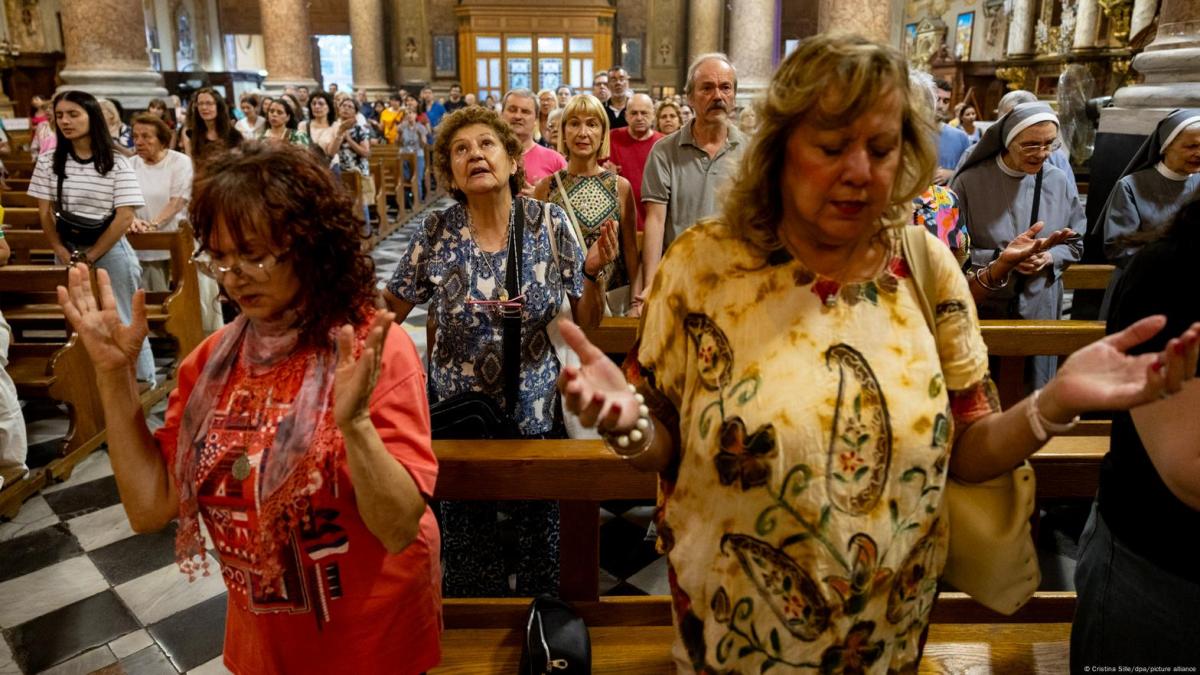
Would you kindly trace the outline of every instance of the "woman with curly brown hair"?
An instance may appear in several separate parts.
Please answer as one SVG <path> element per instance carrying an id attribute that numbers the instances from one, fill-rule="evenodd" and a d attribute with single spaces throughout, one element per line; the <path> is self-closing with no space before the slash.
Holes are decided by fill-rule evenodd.
<path id="1" fill-rule="evenodd" d="M 125 511 L 135 532 L 158 531 L 177 517 L 176 560 L 189 577 L 210 573 L 199 520 L 203 516 L 229 592 L 223 662 L 234 673 L 330 672 L 421 673 L 439 662 L 440 604 L 439 532 L 427 500 L 433 492 L 438 467 L 431 447 L 423 371 L 414 347 L 404 330 L 389 330 L 395 315 L 374 309 L 374 266 L 365 252 L 349 198 L 310 151 L 289 146 L 250 144 L 215 158 L 196 182 L 189 214 L 202 244 L 196 267 L 219 281 L 242 313 L 234 322 L 213 334 L 182 362 L 163 426 L 152 435 L 145 423 L 132 373 L 132 362 L 147 331 L 143 292 L 136 296 L 132 324 L 123 324 L 115 310 L 107 274 L 99 272 L 100 303 L 95 302 L 84 267 L 71 270 L 69 289 L 59 289 L 60 304 L 91 355 L 107 418 L 112 462 Z"/>
<path id="2" fill-rule="evenodd" d="M 1163 316 L 1147 318 L 1072 355 L 1044 390 L 1002 412 L 987 370 L 987 357 L 967 282 L 949 250 L 921 228 L 907 227 L 911 200 L 931 182 L 936 162 L 932 120 L 910 87 L 905 59 L 894 49 L 851 36 L 821 34 L 803 42 L 776 70 L 760 108 L 760 122 L 718 217 L 699 221 L 672 243 L 651 283 L 637 343 L 623 372 L 574 328 L 562 331 L 582 357 L 582 368 L 566 368 L 560 384 L 568 408 L 599 427 L 615 453 L 661 478 L 657 530 L 667 557 L 677 636 L 673 654 L 680 672 L 916 672 L 951 533 L 943 497 L 948 476 L 977 482 L 1004 475 L 1088 410 L 1129 408 L 1180 390 L 1188 363 L 1195 370 L 1200 324 L 1194 324 L 1162 351 L 1134 356 L 1124 353 L 1164 327 Z M 1005 587 L 1017 603 L 1037 585 Z"/>
<path id="3" fill-rule="evenodd" d="M 386 299 L 400 321 L 417 305 L 429 303 L 436 328 L 429 350 L 430 398 L 435 402 L 482 394 L 507 416 L 512 435 L 524 437 L 564 437 L 561 409 L 555 385 L 561 365 L 547 332 L 567 297 L 575 321 L 594 326 L 601 317 L 602 300 L 596 276 L 618 253 L 615 223 L 607 225 L 585 256 L 561 207 L 518 195 L 524 181 L 521 143 L 508 125 L 486 107 L 470 106 L 442 118 L 433 155 L 439 183 L 448 186 L 458 204 L 428 216 L 416 233 L 387 288 Z M 442 523 L 445 533 L 446 589 L 456 595 L 532 595 L 557 589 L 557 509 L 555 503 L 508 503 L 501 508 L 510 516 L 503 526 L 497 524 L 498 504 L 477 502 L 442 503 Z M 499 533 L 501 528 L 512 529 L 512 538 Z M 510 353 L 519 363 L 507 364 Z"/>

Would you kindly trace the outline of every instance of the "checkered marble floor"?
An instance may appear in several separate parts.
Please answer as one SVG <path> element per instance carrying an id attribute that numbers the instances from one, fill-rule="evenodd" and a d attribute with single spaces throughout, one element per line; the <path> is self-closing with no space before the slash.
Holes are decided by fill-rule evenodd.
<path id="1" fill-rule="evenodd" d="M 132 533 L 121 506 L 108 455 L 101 449 L 79 464 L 68 481 L 51 487 L 27 502 L 15 519 L 0 526 L 0 675 L 23 673 L 165 675 L 188 673 L 214 675 L 227 672 L 221 661 L 226 593 L 219 574 L 190 583 L 174 564 L 174 528 L 145 536 Z M 667 594 L 666 560 L 655 553 L 650 527 L 654 506 L 637 502 L 611 502 L 601 505 L 600 594 L 607 595 Z M 1086 505 L 1070 504 L 1054 508 L 1042 521 L 1040 544 L 1045 590 L 1070 590 L 1075 545 L 1086 514 Z M 57 442 L 66 433 L 66 419 L 61 409 L 31 404 L 24 409 L 31 443 L 29 465 L 42 467 L 53 458 Z M 374 251 L 381 286 L 390 278 L 420 219 L 417 215 Z M 404 326 L 424 354 L 426 313 L 416 307 Z M 160 425 L 165 403 L 152 411 L 151 427 Z M 444 198 L 430 208 L 444 208 L 452 203 Z"/>

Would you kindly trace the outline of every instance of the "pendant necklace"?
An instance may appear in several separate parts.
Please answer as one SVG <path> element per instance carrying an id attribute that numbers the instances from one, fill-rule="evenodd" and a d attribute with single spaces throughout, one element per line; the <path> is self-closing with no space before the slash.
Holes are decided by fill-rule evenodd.
<path id="1" fill-rule="evenodd" d="M 232 476 L 239 481 L 244 481 L 250 476 L 251 470 L 251 466 L 247 450 L 243 450 L 239 457 L 235 461 L 231 470 Z"/>
<path id="2" fill-rule="evenodd" d="M 476 238 L 472 221 L 468 212 L 467 217 L 467 224 L 472 241 L 490 271 L 498 289 L 498 299 L 502 302 L 507 302 L 509 298 L 507 289 L 502 282 L 500 277 L 492 263 L 490 253 L 482 249 Z M 513 214 L 510 210 L 510 217 L 506 234 L 506 239 L 508 239 L 508 246 L 512 245 L 511 237 Z M 513 209 L 518 208 L 514 204 Z"/>

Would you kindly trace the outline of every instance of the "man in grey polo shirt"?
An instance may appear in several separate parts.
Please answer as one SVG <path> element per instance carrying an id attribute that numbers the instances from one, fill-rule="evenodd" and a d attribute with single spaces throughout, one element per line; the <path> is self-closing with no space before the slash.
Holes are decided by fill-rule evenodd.
<path id="1" fill-rule="evenodd" d="M 717 197 L 720 189 L 735 172 L 745 141 L 744 136 L 727 120 L 734 103 L 737 81 L 735 68 L 724 54 L 713 53 L 699 56 L 689 68 L 685 94 L 696 116 L 689 124 L 658 142 L 650 152 L 643 176 L 641 199 L 645 208 L 643 243 L 643 274 L 634 282 L 633 293 L 640 296 L 643 288 L 648 288 L 666 247 L 684 230 L 700 219 L 715 214 L 718 208 Z M 640 311 L 640 302 L 635 300 L 634 312 Z"/>

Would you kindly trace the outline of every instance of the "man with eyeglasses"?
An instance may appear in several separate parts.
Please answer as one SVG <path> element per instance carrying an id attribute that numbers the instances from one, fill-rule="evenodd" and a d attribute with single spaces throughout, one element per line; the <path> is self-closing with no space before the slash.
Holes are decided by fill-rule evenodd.
<path id="1" fill-rule="evenodd" d="M 625 114 L 629 96 L 629 76 L 626 70 L 620 65 L 614 65 L 608 72 L 608 82 L 611 94 L 608 100 L 605 104 L 605 108 L 608 115 L 611 131 L 628 126 Z"/>
<path id="2" fill-rule="evenodd" d="M 951 85 L 941 78 L 935 80 L 936 112 L 938 131 L 938 164 L 934 181 L 936 185 L 945 185 L 953 175 L 955 169 L 971 144 L 969 136 L 963 131 L 949 124 L 949 105 L 951 97 Z"/>
<path id="3" fill-rule="evenodd" d="M 602 71 L 594 77 L 592 88 L 592 94 L 603 103 L 607 104 L 610 97 L 609 80 L 608 72 Z"/>

